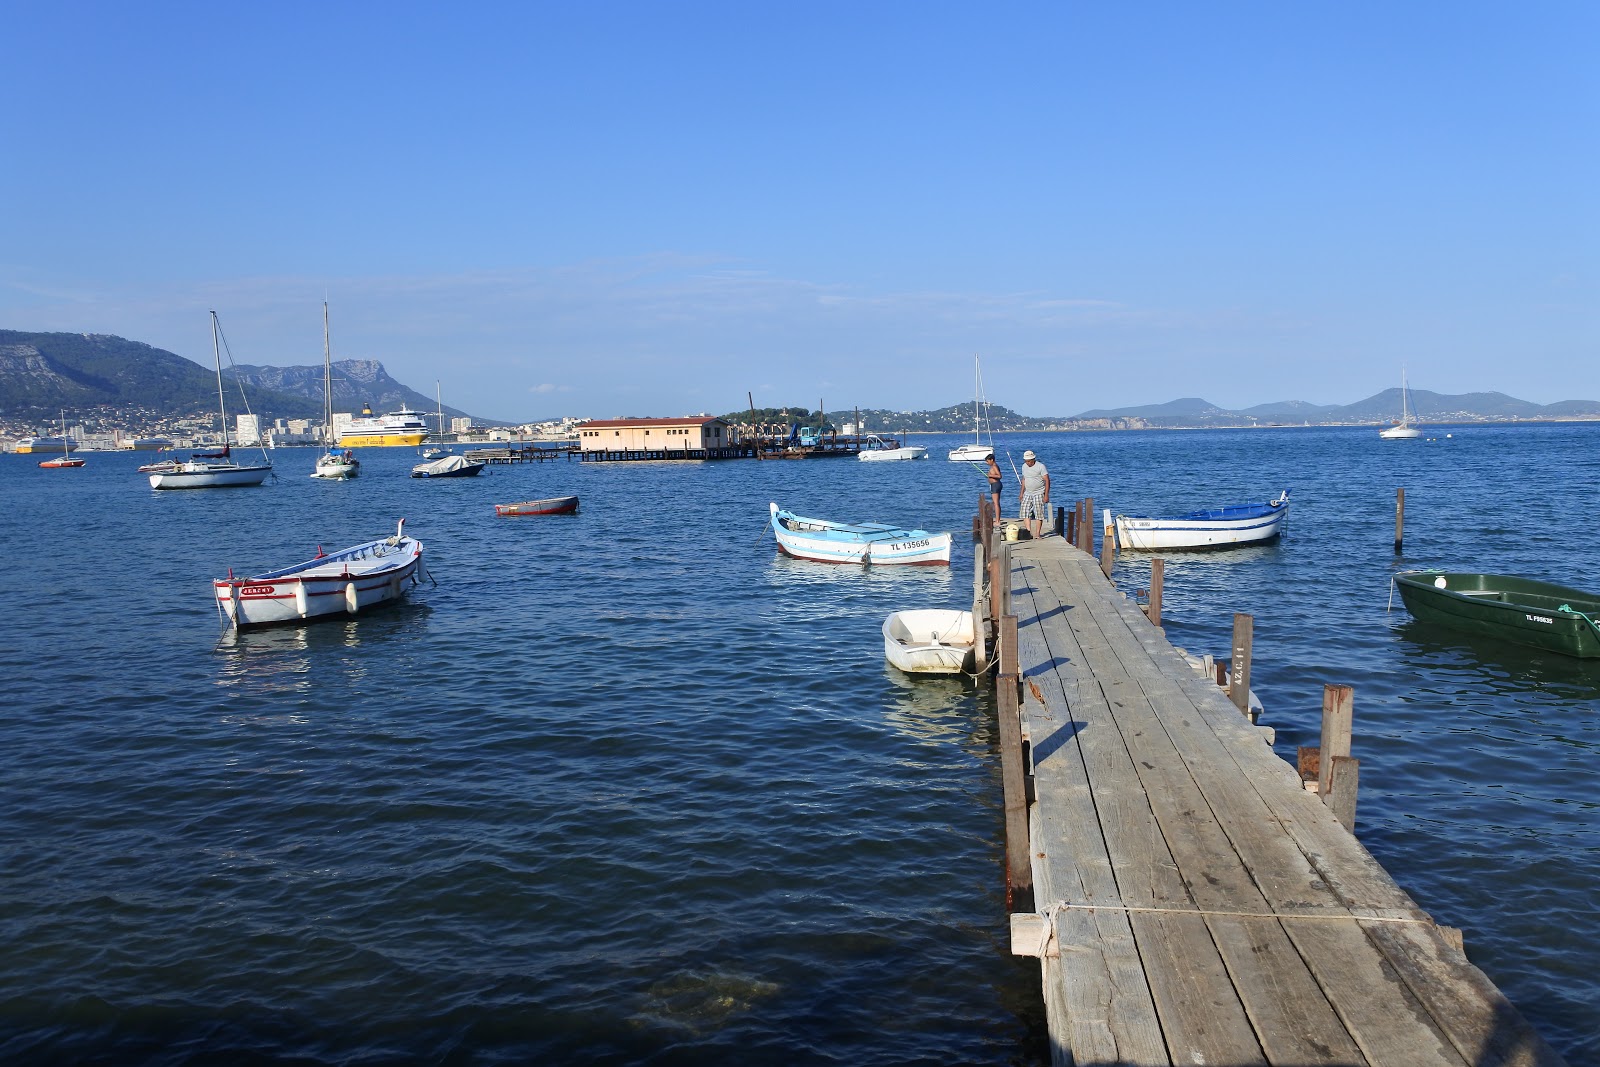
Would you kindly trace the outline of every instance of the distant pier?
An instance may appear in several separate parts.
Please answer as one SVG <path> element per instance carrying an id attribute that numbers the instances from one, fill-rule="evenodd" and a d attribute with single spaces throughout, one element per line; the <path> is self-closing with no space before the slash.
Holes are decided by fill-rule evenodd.
<path id="1" fill-rule="evenodd" d="M 1460 932 L 1439 925 L 1396 884 L 1353 835 L 1358 762 L 1349 756 L 1349 688 L 1331 685 L 1324 711 L 1324 749 L 1304 751 L 1299 769 L 1279 758 L 1247 713 L 1250 617 L 1238 616 L 1232 671 L 1179 653 L 1159 629 L 1159 586 L 1143 608 L 1109 583 L 1111 549 L 1094 556 L 1090 508 L 1079 506 L 1053 537 L 1010 543 L 987 517 L 975 518 L 975 610 L 990 622 L 999 718 L 1013 954 L 1038 956 L 1054 1064 L 1236 1065 L 1561 1065 L 1562 1061 L 1463 952 Z M 1234 694 L 1218 687 L 1214 665 Z"/>
<path id="2" fill-rule="evenodd" d="M 780 435 L 750 437 L 730 446 L 689 448 L 686 441 L 683 446 L 642 449 L 597 449 L 571 450 L 583 462 L 668 461 L 692 460 L 711 461 L 748 459 L 763 460 L 781 460 L 847 458 L 858 456 L 870 439 L 863 436 L 830 435 L 807 443 L 800 443 Z M 880 438 L 886 448 L 898 447 L 898 440 Z"/>

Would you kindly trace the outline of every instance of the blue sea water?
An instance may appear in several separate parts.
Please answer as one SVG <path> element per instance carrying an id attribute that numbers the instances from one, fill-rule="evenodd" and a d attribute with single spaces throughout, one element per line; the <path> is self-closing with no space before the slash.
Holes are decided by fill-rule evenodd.
<path id="1" fill-rule="evenodd" d="M 985 483 L 976 470 L 940 458 L 959 438 L 932 438 L 928 463 L 774 462 L 531 465 L 493 468 L 476 480 L 412 481 L 409 450 L 365 450 L 363 477 L 347 484 L 310 480 L 313 450 L 278 450 L 279 481 L 256 489 L 154 493 L 133 469 L 143 457 L 89 454 L 82 470 L 40 471 L 27 456 L 0 456 L 7 699 L 0 706 L 0 1058 L 9 1063 L 1047 1063 L 1036 963 L 1009 956 L 992 699 L 964 680 L 909 680 L 883 664 L 878 626 L 891 610 L 971 600 L 970 518 Z M 1234 611 L 1255 615 L 1254 682 L 1285 758 L 1316 739 L 1323 683 L 1354 685 L 1361 788 L 1358 834 L 1394 877 L 1441 922 L 1464 928 L 1468 953 L 1573 1064 L 1600 1061 L 1600 724 L 1600 666 L 1450 636 L 1385 610 L 1397 566 L 1505 571 L 1599 589 L 1600 534 L 1587 517 L 1600 485 L 1600 426 L 1461 427 L 1430 441 L 1381 442 L 1370 429 L 1002 436 L 1002 467 L 1032 446 L 1053 471 L 1055 503 L 1086 495 L 1121 511 L 1158 513 L 1293 492 L 1289 533 L 1277 547 L 1167 560 L 1164 619 L 1174 644 L 1225 656 Z M 207 584 L 391 532 L 399 517 L 424 542 L 432 576 L 405 604 L 352 619 L 233 635 L 220 626 Z M 782 558 L 765 529 L 770 500 L 809 514 L 912 523 L 957 532 L 954 567 L 866 570 Z M 492 503 L 573 492 L 583 499 L 578 516 L 496 518 Z M 1406 552 L 1392 553 L 1394 489 L 1407 488 Z M 1148 557 L 1125 556 L 1116 577 L 1127 588 L 1147 584 Z"/>

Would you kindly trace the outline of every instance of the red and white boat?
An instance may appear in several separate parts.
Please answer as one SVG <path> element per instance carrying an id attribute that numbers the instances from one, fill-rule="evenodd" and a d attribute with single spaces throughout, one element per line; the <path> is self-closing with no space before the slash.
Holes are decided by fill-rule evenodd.
<path id="1" fill-rule="evenodd" d="M 401 597 L 426 575 L 422 560 L 422 543 L 403 534 L 403 518 L 392 537 L 364 543 L 330 554 L 321 554 L 306 562 L 244 578 L 229 577 L 214 582 L 214 596 L 219 608 L 234 625 L 241 627 L 298 622 L 332 615 L 354 615 L 366 609 Z"/>
<path id="2" fill-rule="evenodd" d="M 504 516 L 571 514 L 578 510 L 579 498 L 574 495 L 546 499 L 495 505 L 497 515 Z"/>

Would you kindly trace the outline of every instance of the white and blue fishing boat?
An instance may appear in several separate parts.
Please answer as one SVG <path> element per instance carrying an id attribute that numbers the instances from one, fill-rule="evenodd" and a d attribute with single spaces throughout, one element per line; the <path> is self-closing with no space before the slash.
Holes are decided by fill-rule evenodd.
<path id="1" fill-rule="evenodd" d="M 1194 511 L 1171 517 L 1154 517 L 1117 515 L 1115 519 L 1117 542 L 1121 549 L 1139 551 L 1220 549 L 1267 542 L 1279 537 L 1288 512 L 1289 494 L 1285 489 L 1277 499 L 1269 502 L 1233 505 Z"/>
<path id="2" fill-rule="evenodd" d="M 844 523 L 798 516 L 770 503 L 771 525 L 781 550 L 793 557 L 824 562 L 881 565 L 949 565 L 952 539 L 950 532 L 938 533 L 877 523 Z"/>

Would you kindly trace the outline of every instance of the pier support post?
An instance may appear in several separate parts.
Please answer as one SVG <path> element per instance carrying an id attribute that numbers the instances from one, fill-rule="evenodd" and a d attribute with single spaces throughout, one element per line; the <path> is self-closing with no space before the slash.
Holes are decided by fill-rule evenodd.
<path id="1" fill-rule="evenodd" d="M 1075 505 L 1074 510 L 1066 514 L 1065 519 L 1066 524 L 1065 527 L 1064 539 L 1070 544 L 1075 546 L 1077 543 L 1077 531 L 1078 509 Z"/>
<path id="2" fill-rule="evenodd" d="M 1089 555 L 1094 556 L 1094 524 L 1093 520 L 1094 512 L 1094 498 L 1084 498 L 1083 505 L 1083 517 L 1080 523 L 1080 536 L 1082 540 L 1081 548 Z"/>
<path id="3" fill-rule="evenodd" d="M 1104 511 L 1104 524 L 1102 530 L 1100 554 L 1100 568 L 1107 579 L 1111 578 L 1115 557 L 1115 538 L 1111 512 L 1109 508 Z"/>
<path id="4" fill-rule="evenodd" d="M 1034 907 L 1022 734 L 1017 649 L 1017 618 L 1008 614 L 1001 618 L 998 646 L 1000 672 L 996 679 L 997 707 L 1006 834 L 1007 902 L 1009 911 L 1032 911 Z"/>
<path id="5" fill-rule="evenodd" d="M 1322 712 L 1319 778 L 1319 793 L 1326 802 L 1332 787 L 1333 759 L 1337 757 L 1349 757 L 1352 749 L 1353 719 L 1353 688 L 1345 685 L 1325 685 Z"/>
<path id="6" fill-rule="evenodd" d="M 1331 789 L 1324 799 L 1330 810 L 1347 831 L 1354 832 L 1359 776 L 1359 759 L 1347 756 L 1335 756 L 1323 765 L 1329 766 Z"/>
<path id="7" fill-rule="evenodd" d="M 1229 696 L 1241 712 L 1248 714 L 1252 649 L 1253 643 L 1253 616 L 1243 613 L 1236 613 L 1234 617 L 1232 656 L 1229 685 Z"/>
<path id="8" fill-rule="evenodd" d="M 1399 555 L 1402 551 L 1405 498 L 1405 489 L 1401 487 L 1397 489 L 1395 519 L 1394 552 Z"/>
<path id="9" fill-rule="evenodd" d="M 1148 617 L 1153 626 L 1159 629 L 1161 625 L 1162 594 L 1164 579 L 1164 559 L 1156 558 L 1151 561 L 1151 573 L 1148 597 Z"/>
<path id="10" fill-rule="evenodd" d="M 1055 509 L 1053 532 L 1058 536 L 1063 536 L 1065 517 L 1065 511 L 1064 507 L 1058 505 Z"/>

